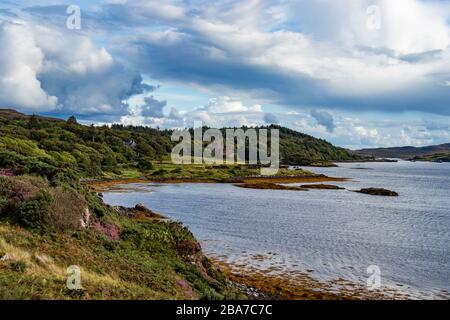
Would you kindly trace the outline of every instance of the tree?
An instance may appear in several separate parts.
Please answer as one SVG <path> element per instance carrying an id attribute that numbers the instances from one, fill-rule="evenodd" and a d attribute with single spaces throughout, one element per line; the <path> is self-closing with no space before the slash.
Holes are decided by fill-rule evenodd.
<path id="1" fill-rule="evenodd" d="M 29 128 L 39 128 L 40 126 L 40 122 L 38 118 L 35 114 L 34 114 L 30 116 L 27 124 Z"/>
<path id="2" fill-rule="evenodd" d="M 78 125 L 78 123 L 76 117 L 72 115 L 73 116 L 70 116 L 67 120 L 67 124 L 72 125 Z"/>

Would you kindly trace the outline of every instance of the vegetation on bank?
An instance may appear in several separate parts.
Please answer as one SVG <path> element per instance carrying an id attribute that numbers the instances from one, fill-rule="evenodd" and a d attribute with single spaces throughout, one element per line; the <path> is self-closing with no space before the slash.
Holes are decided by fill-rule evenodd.
<path id="1" fill-rule="evenodd" d="M 411 158 L 410 160 L 413 161 L 421 161 L 440 162 L 450 162 L 450 152 L 445 152 L 447 153 L 436 153 L 428 155 L 420 156 L 416 156 Z"/>
<path id="2" fill-rule="evenodd" d="M 54 181 L 74 180 L 81 178 L 128 175 L 136 176 L 142 173 L 153 176 L 180 175 L 184 169 L 179 167 L 155 166 L 155 164 L 170 160 L 170 153 L 175 143 L 171 141 L 171 130 L 159 130 L 147 127 L 138 127 L 117 125 L 96 127 L 79 125 L 73 116 L 66 121 L 33 115 L 27 116 L 12 110 L 0 110 L 0 168 L 12 170 L 17 174 L 38 174 Z M 280 130 L 280 160 L 282 164 L 317 165 L 334 161 L 358 159 L 358 156 L 352 155 L 345 149 L 335 147 L 325 141 L 280 126 L 270 126 Z M 230 168 L 230 175 L 249 175 L 253 172 L 232 172 L 242 168 Z M 198 174 L 198 168 L 192 168 L 184 171 L 194 171 Z"/>
<path id="3" fill-rule="evenodd" d="M 355 151 L 353 152 L 357 154 L 365 157 L 386 158 L 399 158 L 407 160 L 414 160 L 433 161 L 438 157 L 442 156 L 444 157 L 443 161 L 449 157 L 450 151 L 450 143 L 446 143 L 444 144 L 419 147 L 406 146 L 404 147 L 378 148 L 372 149 L 364 149 Z"/>
<path id="4" fill-rule="evenodd" d="M 180 224 L 160 217 L 140 207 L 132 209 L 106 207 L 97 196 L 83 189 L 55 186 L 43 178 L 27 176 L 0 177 L 0 299 L 225 299 L 242 298 L 241 294 L 227 281 L 223 275 L 212 267 L 210 261 L 202 254 L 200 245 L 189 231 Z M 68 275 L 67 268 L 73 265 L 80 266 L 82 290 L 69 290 L 66 285 Z"/>

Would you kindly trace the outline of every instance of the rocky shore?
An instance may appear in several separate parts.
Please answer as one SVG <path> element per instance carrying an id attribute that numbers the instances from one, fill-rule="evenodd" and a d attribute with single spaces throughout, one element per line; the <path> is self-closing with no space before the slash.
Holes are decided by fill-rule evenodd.
<path id="1" fill-rule="evenodd" d="M 370 290 L 364 285 L 358 284 L 342 279 L 338 279 L 331 281 L 319 281 L 313 278 L 310 273 L 313 270 L 300 271 L 278 272 L 274 272 L 274 270 L 263 270 L 248 266 L 234 264 L 220 259 L 211 258 L 214 265 L 250 299 L 297 300 L 373 300 L 396 299 L 404 299 L 405 295 L 397 291 L 386 288 L 383 290 Z"/>

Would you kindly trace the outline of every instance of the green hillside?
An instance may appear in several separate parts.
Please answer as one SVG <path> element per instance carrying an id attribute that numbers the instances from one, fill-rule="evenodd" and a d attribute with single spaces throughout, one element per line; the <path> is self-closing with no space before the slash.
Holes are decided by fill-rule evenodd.
<path id="1" fill-rule="evenodd" d="M 420 156 L 416 156 L 409 159 L 409 160 L 416 161 L 421 161 L 440 162 L 450 162 L 450 152 L 445 152 L 447 153 L 436 153 Z"/>
<path id="2" fill-rule="evenodd" d="M 51 180 L 58 180 L 70 178 L 74 179 L 92 177 L 100 177 L 106 173 L 112 173 L 118 175 L 134 170 L 148 171 L 153 169 L 152 162 L 164 160 L 168 160 L 174 143 L 170 139 L 171 131 L 167 130 L 163 131 L 147 127 L 137 127 L 117 125 L 96 127 L 79 125 L 73 117 L 66 121 L 33 115 L 29 116 L 10 110 L 0 110 L 0 168 L 5 168 L 13 170 L 18 174 L 38 174 L 46 177 Z M 346 160 L 355 159 L 359 156 L 352 155 L 345 149 L 335 147 L 326 141 L 282 127 L 270 126 L 280 130 L 280 151 L 281 163 L 307 165 L 325 161 Z"/>
<path id="3" fill-rule="evenodd" d="M 280 154 L 282 163 L 289 164 L 307 165 L 316 163 L 332 161 L 354 160 L 362 159 L 362 157 L 354 154 L 343 148 L 336 147 L 324 140 L 286 128 L 278 126 L 271 126 L 280 130 Z"/>

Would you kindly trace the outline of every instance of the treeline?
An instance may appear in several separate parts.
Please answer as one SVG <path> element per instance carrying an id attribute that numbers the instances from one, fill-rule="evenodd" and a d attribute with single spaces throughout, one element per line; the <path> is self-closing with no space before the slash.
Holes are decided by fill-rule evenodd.
<path id="1" fill-rule="evenodd" d="M 73 116 L 66 121 L 59 121 L 34 115 L 18 119 L 0 113 L 0 169 L 7 170 L 12 170 L 17 174 L 34 174 L 44 176 L 51 180 L 72 179 L 101 176 L 103 172 L 120 172 L 121 168 L 129 166 L 147 170 L 153 161 L 160 159 L 169 154 L 172 148 L 172 144 L 169 133 L 150 128 L 136 127 L 126 127 L 118 125 L 97 127 L 80 125 Z"/>
<path id="2" fill-rule="evenodd" d="M 101 176 L 105 172 L 120 174 L 122 168 L 135 168 L 143 171 L 152 169 L 152 162 L 168 159 L 175 142 L 171 141 L 171 131 L 139 126 L 125 126 L 115 124 L 111 126 L 87 126 L 78 124 L 75 118 L 71 117 L 66 121 L 33 115 L 27 116 L 12 110 L 0 110 L 0 170 L 8 170 L 13 171 L 17 174 L 33 174 L 47 177 L 51 181 L 57 181 Z M 282 164 L 290 164 L 307 165 L 317 162 L 355 159 L 359 156 L 353 155 L 345 149 L 335 147 L 326 141 L 279 126 L 269 126 L 256 129 L 280 129 L 280 155 Z"/>
<path id="3" fill-rule="evenodd" d="M 351 160 L 355 160 L 362 159 L 362 157 L 354 154 L 346 149 L 334 146 L 325 140 L 316 138 L 309 135 L 298 132 L 291 129 L 279 126 L 271 126 L 271 127 L 280 129 L 280 155 L 283 163 L 295 165 L 307 165 L 319 162 Z"/>

